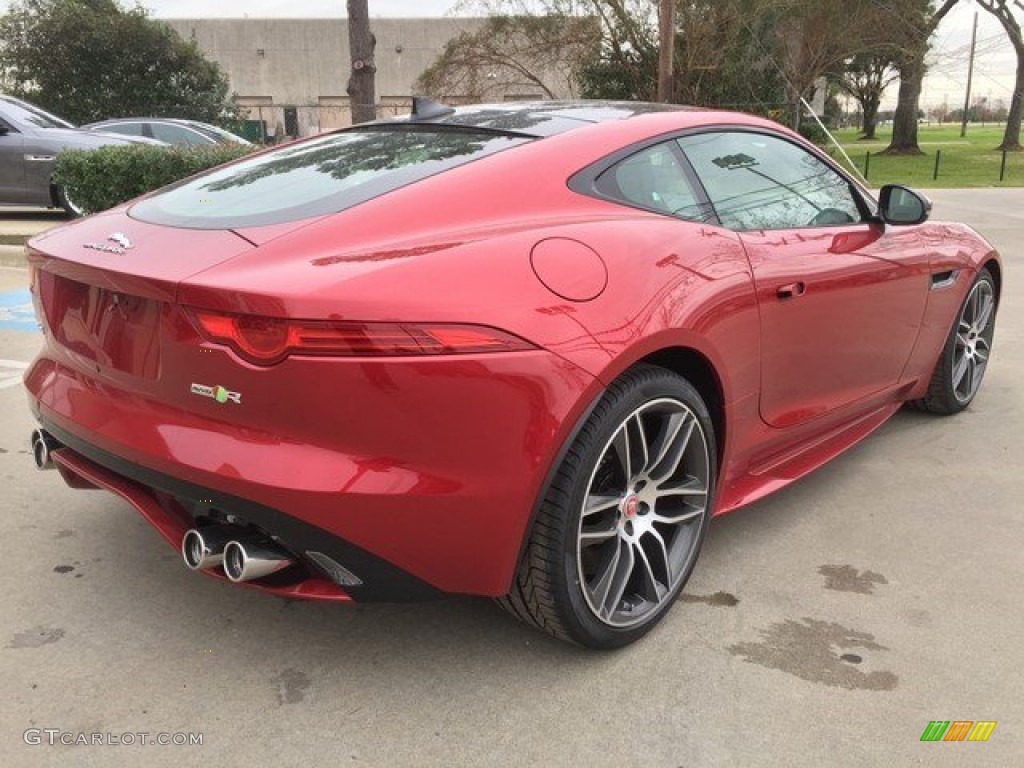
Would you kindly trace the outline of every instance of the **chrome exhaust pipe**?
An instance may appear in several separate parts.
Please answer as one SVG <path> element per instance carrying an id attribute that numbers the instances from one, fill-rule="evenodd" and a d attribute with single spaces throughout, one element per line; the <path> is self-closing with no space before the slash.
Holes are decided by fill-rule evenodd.
<path id="1" fill-rule="evenodd" d="M 51 454 L 52 451 L 63 447 L 55 438 L 43 429 L 36 429 L 31 433 L 30 443 L 32 455 L 37 469 L 42 470 L 50 470 L 55 468 Z"/>
<path id="2" fill-rule="evenodd" d="M 198 570 L 220 566 L 223 560 L 224 549 L 228 542 L 238 535 L 238 529 L 234 529 L 227 526 L 215 525 L 210 525 L 204 527 L 191 529 L 184 534 L 181 545 L 181 552 L 185 565 L 191 570 Z"/>
<path id="3" fill-rule="evenodd" d="M 228 579 L 234 582 L 239 582 L 262 578 L 291 566 L 294 562 L 291 557 L 271 544 L 237 539 L 228 542 L 223 551 L 223 570 Z"/>

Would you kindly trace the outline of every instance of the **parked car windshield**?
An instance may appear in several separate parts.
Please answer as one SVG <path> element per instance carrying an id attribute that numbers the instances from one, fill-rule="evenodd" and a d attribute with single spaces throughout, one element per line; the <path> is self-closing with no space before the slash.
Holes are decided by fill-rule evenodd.
<path id="1" fill-rule="evenodd" d="M 74 128 L 74 125 L 58 117 L 39 108 L 22 101 L 8 97 L 0 97 L 0 104 L 6 115 L 16 122 L 28 123 L 40 128 L 48 129 L 55 128 Z"/>
<path id="2" fill-rule="evenodd" d="M 531 140 L 517 135 L 430 126 L 397 125 L 349 130 L 292 144 L 173 185 L 137 203 L 128 213 L 136 219 L 166 226 L 205 229 L 228 229 L 270 225 L 339 212 L 408 184 Z"/>

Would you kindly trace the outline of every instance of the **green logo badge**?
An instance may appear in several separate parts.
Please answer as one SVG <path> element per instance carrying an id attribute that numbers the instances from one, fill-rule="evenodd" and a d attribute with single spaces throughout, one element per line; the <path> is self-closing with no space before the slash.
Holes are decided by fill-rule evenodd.
<path id="1" fill-rule="evenodd" d="M 192 383 L 190 390 L 191 394 L 209 398 L 214 400 L 218 403 L 223 404 L 230 402 L 236 404 L 241 404 L 241 393 L 229 390 L 224 387 L 219 385 L 213 386 Z"/>

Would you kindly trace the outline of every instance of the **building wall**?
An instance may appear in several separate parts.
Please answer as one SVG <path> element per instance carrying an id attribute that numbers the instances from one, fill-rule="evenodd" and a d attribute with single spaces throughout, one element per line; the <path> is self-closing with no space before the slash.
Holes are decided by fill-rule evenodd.
<path id="1" fill-rule="evenodd" d="M 286 132 L 286 122 L 299 136 L 348 125 L 351 121 L 346 88 L 350 69 L 347 19 L 166 19 L 184 39 L 194 39 L 207 56 L 219 63 L 227 74 L 241 106 L 248 111 L 250 119 L 262 120 L 267 132 L 279 138 Z M 371 19 L 371 29 L 376 38 L 376 88 L 379 116 L 385 117 L 409 112 L 415 81 L 440 53 L 447 42 L 462 32 L 476 30 L 483 21 L 469 18 L 437 18 L 403 19 Z M 539 89 L 525 86 L 516 90 L 516 95 L 542 97 Z M 462 94 L 448 98 L 455 103 L 478 101 L 477 94 Z"/>

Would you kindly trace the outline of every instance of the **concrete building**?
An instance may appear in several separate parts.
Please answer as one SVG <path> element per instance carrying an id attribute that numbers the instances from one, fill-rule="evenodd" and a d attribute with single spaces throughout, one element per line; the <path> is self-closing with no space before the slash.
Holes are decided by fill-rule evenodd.
<path id="1" fill-rule="evenodd" d="M 184 39 L 194 39 L 202 50 L 225 69 L 241 107 L 270 137 L 302 136 L 351 124 L 348 98 L 346 90 L 350 69 L 347 19 L 166 19 Z M 447 42 L 464 31 L 477 29 L 483 20 L 468 18 L 434 18 L 404 19 L 371 19 L 371 28 L 376 38 L 376 88 L 379 117 L 408 113 L 416 80 L 441 52 Z M 542 93 L 535 87 L 524 86 L 497 97 L 542 98 Z M 480 100 L 480 94 L 453 94 L 445 97 L 451 103 L 471 103 Z"/>

